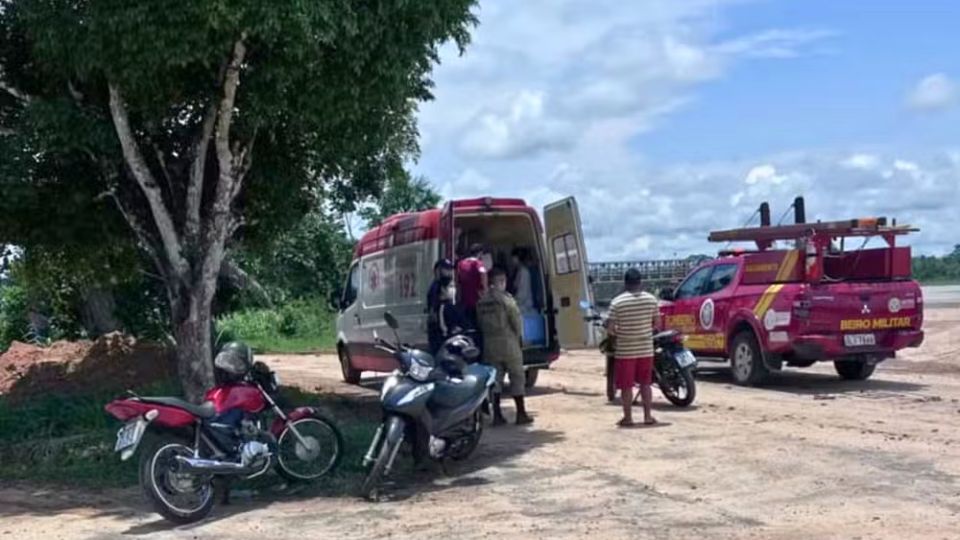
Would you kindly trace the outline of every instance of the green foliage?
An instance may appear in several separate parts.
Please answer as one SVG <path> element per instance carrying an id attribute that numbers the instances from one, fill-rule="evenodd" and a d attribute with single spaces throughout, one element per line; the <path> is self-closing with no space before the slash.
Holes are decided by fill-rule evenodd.
<path id="1" fill-rule="evenodd" d="M 54 481 L 91 486 L 120 486 L 133 485 L 137 482 L 136 461 L 121 462 L 112 449 L 119 423 L 104 412 L 104 404 L 118 396 L 108 394 L 63 397 L 53 393 L 46 396 L 15 405 L 0 397 L 0 480 Z M 180 390 L 171 382 L 164 382 L 137 389 L 145 394 L 178 395 Z"/>
<path id="2" fill-rule="evenodd" d="M 353 243 L 347 237 L 344 231 L 342 221 L 323 211 L 315 210 L 308 213 L 283 235 L 263 244 L 251 243 L 245 246 L 238 255 L 241 266 L 261 283 L 275 303 L 284 303 L 293 299 L 312 298 L 327 298 L 338 288 L 352 256 Z"/>
<path id="3" fill-rule="evenodd" d="M 914 278 L 923 283 L 948 283 L 953 284 L 960 283 L 960 245 L 957 245 L 952 254 L 942 257 L 921 256 L 913 259 L 912 269 Z"/>
<path id="4" fill-rule="evenodd" d="M 335 316 L 327 307 L 325 301 L 314 301 L 303 299 L 290 302 L 276 308 L 250 309 L 234 312 L 217 319 L 218 342 L 222 343 L 227 341 L 240 340 L 246 342 L 258 352 L 285 353 L 325 352 L 335 350 Z"/>
<path id="5" fill-rule="evenodd" d="M 385 219 L 395 214 L 420 211 L 436 207 L 441 200 L 440 196 L 424 176 L 412 177 L 406 170 L 389 179 L 382 193 L 376 200 L 376 204 L 361 209 L 357 212 L 367 223 L 369 227 L 377 226 Z"/>
<path id="6" fill-rule="evenodd" d="M 11 282 L 0 282 L 0 351 L 5 351 L 13 340 L 23 340 L 28 331 L 28 323 L 27 314 L 28 308 L 26 291 L 21 287 Z"/>

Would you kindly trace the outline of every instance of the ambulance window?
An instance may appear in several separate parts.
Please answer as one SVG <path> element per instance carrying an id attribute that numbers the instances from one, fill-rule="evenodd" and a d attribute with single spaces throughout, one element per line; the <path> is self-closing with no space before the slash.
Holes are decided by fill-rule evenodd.
<path id="1" fill-rule="evenodd" d="M 733 264 L 721 264 L 713 267 L 713 271 L 708 280 L 701 294 L 706 295 L 721 291 L 730 285 L 736 273 L 737 265 Z"/>
<path id="2" fill-rule="evenodd" d="M 683 283 L 677 290 L 675 299 L 679 299 L 695 297 L 703 294 L 702 291 L 712 270 L 712 267 L 707 267 L 699 270 L 686 279 Z"/>
<path id="3" fill-rule="evenodd" d="M 552 241 L 555 263 L 556 274 L 561 275 L 576 272 L 580 270 L 580 256 L 575 237 L 572 233 L 555 237 Z"/>
<path id="4" fill-rule="evenodd" d="M 347 280 L 342 299 L 343 303 L 343 307 L 348 307 L 356 301 L 359 290 L 360 280 L 359 265 L 355 263 L 351 268 L 348 275 Z"/>

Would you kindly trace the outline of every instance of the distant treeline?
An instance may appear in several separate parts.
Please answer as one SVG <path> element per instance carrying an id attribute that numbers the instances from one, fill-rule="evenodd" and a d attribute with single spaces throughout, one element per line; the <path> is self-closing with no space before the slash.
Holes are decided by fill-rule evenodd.
<path id="1" fill-rule="evenodd" d="M 960 284 L 960 244 L 957 244 L 952 254 L 942 257 L 923 256 L 914 258 L 912 266 L 914 278 L 923 283 L 953 283 Z"/>

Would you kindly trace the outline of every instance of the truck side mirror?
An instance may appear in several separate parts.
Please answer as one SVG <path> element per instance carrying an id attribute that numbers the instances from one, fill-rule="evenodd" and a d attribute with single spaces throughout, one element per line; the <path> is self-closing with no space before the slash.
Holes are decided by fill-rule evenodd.
<path id="1" fill-rule="evenodd" d="M 674 289 L 670 288 L 662 288 L 659 295 L 662 300 L 671 301 L 675 299 Z"/>
<path id="2" fill-rule="evenodd" d="M 336 287 L 330 294 L 328 298 L 328 303 L 331 308 L 341 311 L 345 309 L 343 297 L 343 292 L 341 287 Z"/>

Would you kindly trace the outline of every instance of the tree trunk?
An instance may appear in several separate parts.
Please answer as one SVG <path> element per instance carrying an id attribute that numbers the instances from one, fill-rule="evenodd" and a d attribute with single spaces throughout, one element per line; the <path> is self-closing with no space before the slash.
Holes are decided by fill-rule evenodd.
<path id="1" fill-rule="evenodd" d="M 205 392 L 214 385 L 212 358 L 212 340 L 211 329 L 212 317 L 209 307 L 205 313 L 195 313 L 195 318 L 186 318 L 175 323 L 176 352 L 178 373 L 186 398 L 195 403 L 201 403 Z"/>
<path id="2" fill-rule="evenodd" d="M 87 288 L 83 293 L 81 312 L 81 318 L 88 334 L 92 337 L 98 337 L 102 335 L 120 330 L 120 324 L 116 317 L 116 305 L 113 291 L 99 287 Z"/>

